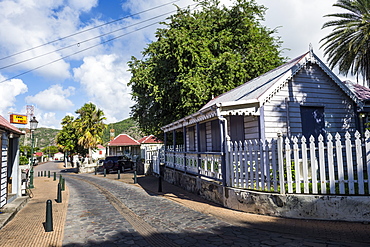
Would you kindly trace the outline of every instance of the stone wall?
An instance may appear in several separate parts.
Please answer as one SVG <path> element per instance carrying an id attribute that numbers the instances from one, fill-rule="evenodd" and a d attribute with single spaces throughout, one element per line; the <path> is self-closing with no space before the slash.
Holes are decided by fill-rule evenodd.
<path id="1" fill-rule="evenodd" d="M 90 164 L 84 163 L 80 164 L 78 164 L 77 168 L 77 172 L 80 173 L 90 173 L 95 172 L 95 170 L 97 167 L 97 163 L 92 163 Z"/>
<path id="2" fill-rule="evenodd" d="M 229 208 L 251 213 L 283 217 L 307 219 L 334 220 L 370 222 L 370 196 L 348 196 L 308 195 L 294 194 L 282 195 L 275 193 L 269 193 L 225 187 L 218 182 L 210 180 L 202 179 L 196 176 L 177 171 L 167 167 L 164 172 L 164 180 L 191 192 L 201 196 L 206 199 L 214 202 Z"/>

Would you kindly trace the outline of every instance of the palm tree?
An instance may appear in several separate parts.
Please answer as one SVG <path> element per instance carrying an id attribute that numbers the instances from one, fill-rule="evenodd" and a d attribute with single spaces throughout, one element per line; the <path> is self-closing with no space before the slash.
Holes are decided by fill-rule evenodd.
<path id="1" fill-rule="evenodd" d="M 104 112 L 96 107 L 93 103 L 87 103 L 75 112 L 80 115 L 75 121 L 74 123 L 77 130 L 80 134 L 80 136 L 78 140 L 78 144 L 89 150 L 89 163 L 93 162 L 92 161 L 92 149 L 97 147 L 97 145 L 102 143 L 102 138 L 103 132 L 107 125 L 102 122 L 106 119 L 104 116 Z"/>
<path id="2" fill-rule="evenodd" d="M 340 73 L 346 76 L 350 73 L 357 76 L 357 81 L 360 74 L 368 87 L 370 84 L 370 0 L 340 0 L 332 6 L 339 7 L 349 12 L 343 13 L 339 13 L 326 15 L 325 17 L 335 17 L 339 19 L 326 22 L 323 26 L 323 28 L 333 27 L 333 31 L 319 42 L 325 41 L 324 42 L 321 47 L 324 47 L 324 55 L 328 57 L 329 65 L 332 69 L 337 65 Z"/>

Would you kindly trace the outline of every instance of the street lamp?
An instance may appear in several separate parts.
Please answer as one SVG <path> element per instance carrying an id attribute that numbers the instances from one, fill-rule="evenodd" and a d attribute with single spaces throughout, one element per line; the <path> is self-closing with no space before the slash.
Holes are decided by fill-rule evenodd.
<path id="1" fill-rule="evenodd" d="M 34 160 L 34 151 L 33 153 L 34 145 L 34 135 L 33 131 L 37 129 L 38 121 L 37 122 L 35 115 L 30 122 L 31 140 L 31 164 L 30 177 L 30 181 L 29 188 L 34 188 L 33 181 L 33 176 L 34 170 L 33 172 Z"/>

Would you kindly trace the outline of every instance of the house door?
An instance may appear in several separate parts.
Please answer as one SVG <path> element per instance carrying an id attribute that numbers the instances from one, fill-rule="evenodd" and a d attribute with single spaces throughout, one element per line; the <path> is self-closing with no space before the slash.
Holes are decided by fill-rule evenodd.
<path id="1" fill-rule="evenodd" d="M 321 134 L 324 138 L 325 136 L 325 130 L 324 111 L 324 107 L 317 107 L 301 106 L 300 110 L 301 112 L 302 134 L 302 135 L 306 137 L 307 141 L 309 139 L 311 135 L 317 140 L 317 137 Z"/>

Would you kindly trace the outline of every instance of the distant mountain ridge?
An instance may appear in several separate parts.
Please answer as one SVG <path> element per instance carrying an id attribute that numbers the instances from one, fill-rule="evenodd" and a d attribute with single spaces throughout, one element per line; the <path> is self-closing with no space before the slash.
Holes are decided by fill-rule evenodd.
<path id="1" fill-rule="evenodd" d="M 143 137 L 143 136 L 139 129 L 137 122 L 132 119 L 133 118 L 129 118 L 116 123 L 111 123 L 107 125 L 107 129 L 103 133 L 103 145 L 110 141 L 110 129 L 114 129 L 114 137 L 122 133 L 127 134 L 137 140 Z M 35 147 L 42 149 L 49 146 L 56 146 L 55 139 L 60 130 L 56 129 L 40 127 L 35 130 L 34 135 L 35 143 Z M 31 137 L 29 133 L 29 129 L 23 128 L 18 129 L 28 132 L 20 138 L 20 145 L 31 145 Z"/>

